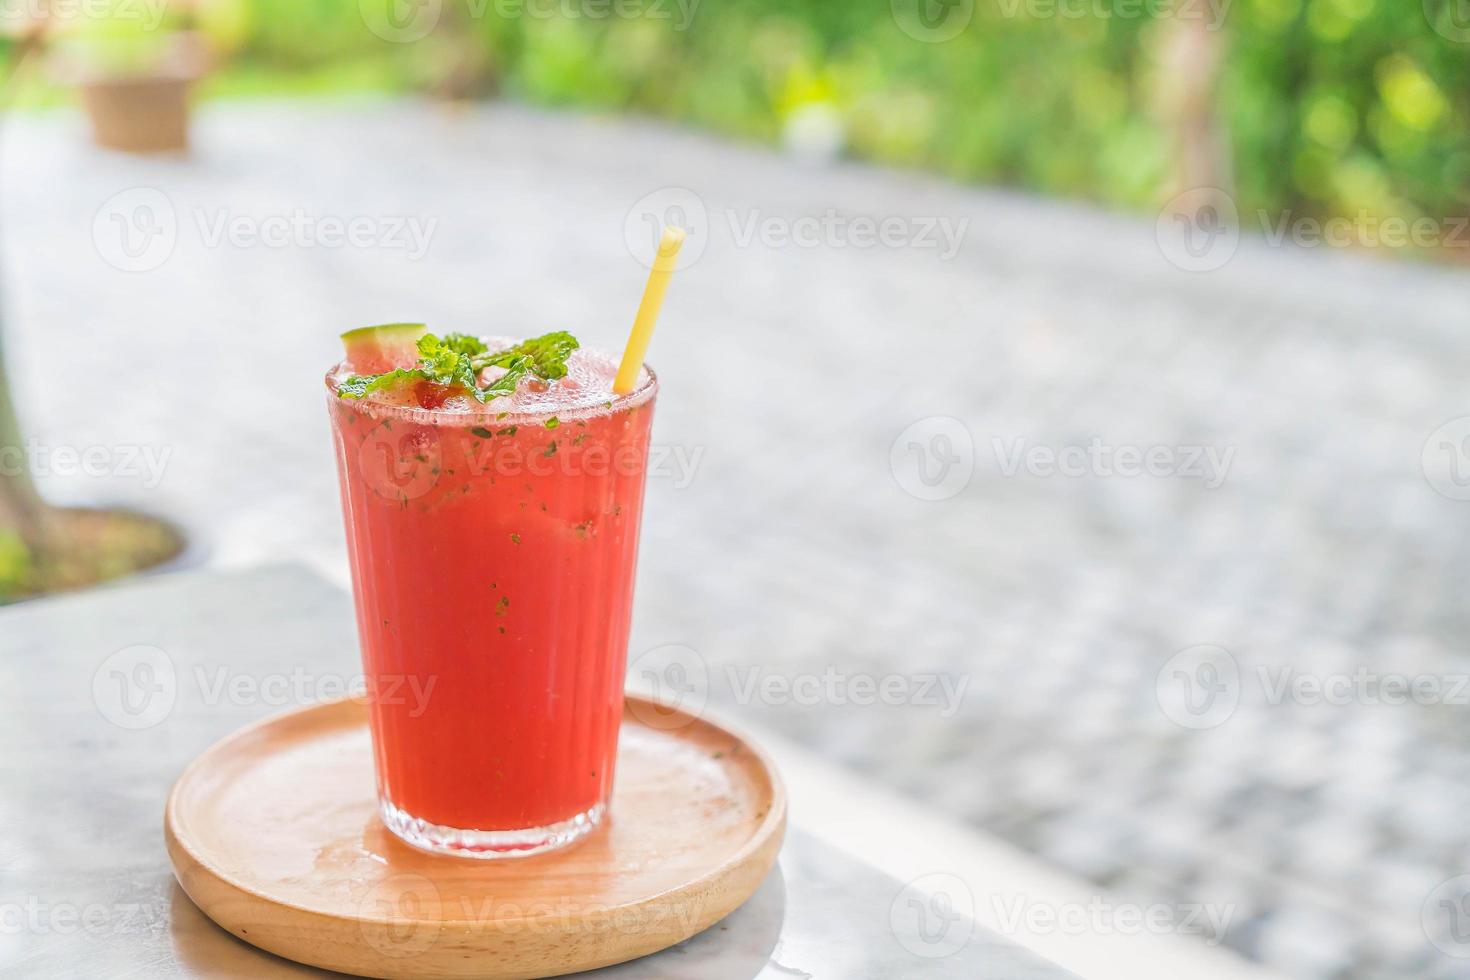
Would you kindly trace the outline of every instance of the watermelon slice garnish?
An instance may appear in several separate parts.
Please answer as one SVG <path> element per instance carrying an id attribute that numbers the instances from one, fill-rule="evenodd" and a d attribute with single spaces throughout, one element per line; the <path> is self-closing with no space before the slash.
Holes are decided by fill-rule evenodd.
<path id="1" fill-rule="evenodd" d="M 347 363 L 356 375 L 379 375 L 398 369 L 413 368 L 419 360 L 418 341 L 428 333 L 427 325 L 419 323 L 394 323 L 359 328 L 340 334 L 346 353 Z"/>

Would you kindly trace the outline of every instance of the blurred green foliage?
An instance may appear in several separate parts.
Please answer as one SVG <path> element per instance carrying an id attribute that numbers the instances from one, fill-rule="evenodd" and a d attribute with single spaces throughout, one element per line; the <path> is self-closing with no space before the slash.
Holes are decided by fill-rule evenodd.
<path id="1" fill-rule="evenodd" d="M 18 534 L 12 529 L 0 527 L 0 604 L 5 602 L 24 591 L 24 587 L 31 574 L 32 566 L 31 557 L 28 550 Z"/>
<path id="2" fill-rule="evenodd" d="M 1420 2 L 1403 0 L 1239 0 L 1230 22 L 1231 51 L 1221 103 L 1231 127 L 1236 176 L 1244 200 L 1271 211 L 1292 207 L 1305 211 L 1353 216 L 1364 209 L 1373 215 L 1446 218 L 1470 213 L 1470 22 L 1458 27 L 1453 17 L 1458 0 Z"/>
<path id="3" fill-rule="evenodd" d="M 410 44 L 385 41 L 366 26 L 374 3 L 413 13 L 413 0 L 213 0 L 216 46 L 228 56 L 212 92 L 338 87 L 408 90 L 435 88 L 457 72 L 456 90 L 491 90 L 532 103 L 648 113 L 760 141 L 777 141 L 812 110 L 840 123 L 843 150 L 857 158 L 1137 208 L 1154 205 L 1169 191 L 1174 137 L 1164 103 L 1176 85 L 1160 55 L 1178 21 L 1159 0 L 976 0 L 970 21 L 952 39 L 928 44 L 903 29 L 901 10 L 916 3 L 967 10 L 968 0 L 442 0 L 434 31 Z M 1449 218 L 1470 210 L 1470 22 L 1455 19 L 1463 0 L 1225 0 L 1224 59 L 1216 99 L 1242 213 Z"/>

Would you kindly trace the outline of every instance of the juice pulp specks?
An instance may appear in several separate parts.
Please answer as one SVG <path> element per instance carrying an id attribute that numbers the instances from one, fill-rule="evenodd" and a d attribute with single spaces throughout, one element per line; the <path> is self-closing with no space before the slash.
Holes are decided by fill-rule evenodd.
<path id="1" fill-rule="evenodd" d="M 330 397 L 364 663 L 375 696 L 371 705 L 380 792 L 394 807 L 434 824 L 484 830 L 536 827 L 567 819 L 607 801 L 622 709 L 622 687 L 654 389 L 652 378 L 632 396 L 611 397 L 612 360 L 604 355 L 577 350 L 568 364 L 568 378 L 483 405 L 464 395 L 444 399 L 427 411 L 419 394 L 398 392 L 356 401 Z"/>

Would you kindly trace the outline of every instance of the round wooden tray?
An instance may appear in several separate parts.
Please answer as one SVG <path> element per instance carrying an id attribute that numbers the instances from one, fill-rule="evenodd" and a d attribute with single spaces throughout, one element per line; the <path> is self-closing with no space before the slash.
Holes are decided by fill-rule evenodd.
<path id="1" fill-rule="evenodd" d="M 487 861 L 425 854 L 401 842 L 378 822 L 366 707 L 351 699 L 296 710 L 247 727 L 210 747 L 185 770 L 171 792 L 165 815 L 166 842 L 176 875 L 186 893 L 213 921 L 245 941 L 295 961 L 353 974 L 386 978 L 527 978 L 557 976 L 633 959 L 678 943 L 725 917 L 752 894 L 774 864 L 785 829 L 785 795 L 769 758 L 741 736 L 702 719 L 628 695 L 620 739 L 615 789 L 607 819 L 587 837 L 563 849 L 531 857 Z"/>

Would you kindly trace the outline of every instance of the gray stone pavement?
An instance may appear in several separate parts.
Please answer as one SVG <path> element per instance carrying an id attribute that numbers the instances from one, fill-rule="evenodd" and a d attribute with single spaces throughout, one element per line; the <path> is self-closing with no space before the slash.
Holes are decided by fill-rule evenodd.
<path id="1" fill-rule="evenodd" d="M 343 547 L 319 380 L 345 327 L 414 317 L 445 328 L 519 334 L 565 327 L 592 344 L 619 347 L 640 294 L 645 214 L 681 208 L 704 252 L 676 277 L 652 354 L 662 380 L 655 439 L 669 454 L 650 482 L 633 651 L 639 671 L 681 663 L 694 691 L 1138 902 L 1204 903 L 1228 918 L 1224 942 L 1299 978 L 1461 977 L 1456 913 L 1470 868 L 1470 743 L 1465 739 L 1470 511 L 1465 427 L 1436 430 L 1470 414 L 1470 280 L 1463 271 L 1244 240 L 1223 269 L 1190 274 L 1167 262 L 1150 221 L 858 166 L 806 169 L 772 153 L 649 124 L 497 108 L 454 113 L 409 103 L 215 104 L 203 109 L 190 160 L 140 160 L 93 151 L 69 113 L 11 119 L 0 158 L 0 220 L 12 363 L 30 431 L 56 466 L 55 447 L 102 447 L 110 474 L 45 477 L 58 500 L 118 499 L 183 518 L 222 566 L 297 556 L 340 568 Z M 870 247 L 828 219 L 827 215 L 900 220 L 890 244 Z M 360 244 L 328 248 L 305 236 L 359 217 Z M 1046 453 L 1095 443 L 1078 476 L 1049 470 Z M 1396 673 L 1439 687 L 1399 705 L 1383 679 Z M 434 223 L 421 257 L 397 230 L 400 218 Z M 125 463 L 134 450 L 168 454 L 159 481 Z M 1120 475 L 1131 451 L 1153 451 L 1154 475 Z M 955 254 L 930 230 L 967 223 Z M 284 244 L 250 243 L 296 221 Z"/>

